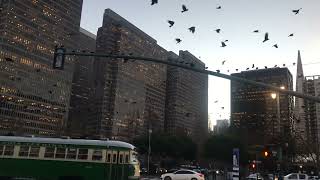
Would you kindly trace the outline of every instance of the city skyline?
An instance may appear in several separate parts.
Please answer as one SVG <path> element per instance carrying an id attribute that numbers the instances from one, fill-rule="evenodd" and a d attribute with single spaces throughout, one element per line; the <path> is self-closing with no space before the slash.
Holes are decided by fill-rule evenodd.
<path id="1" fill-rule="evenodd" d="M 210 70 L 214 70 L 219 69 L 226 74 L 228 69 L 233 70 L 229 73 L 234 73 L 236 68 L 243 71 L 254 63 L 258 67 L 263 68 L 265 65 L 269 67 L 276 65 L 290 64 L 289 69 L 295 78 L 296 67 L 291 65 L 296 61 L 297 51 L 301 49 L 301 54 L 304 64 L 305 75 L 315 75 L 317 72 L 317 67 L 320 68 L 319 64 L 309 64 L 320 61 L 319 55 L 317 55 L 318 40 L 314 37 L 320 29 L 317 19 L 319 13 L 316 7 L 320 7 L 320 2 L 315 0 L 304 3 L 298 0 L 277 2 L 273 1 L 264 1 L 254 2 L 247 0 L 239 2 L 228 0 L 222 2 L 205 0 L 200 2 L 188 1 L 175 1 L 163 0 L 154 6 L 150 6 L 150 1 L 140 0 L 132 2 L 128 2 L 124 0 L 115 1 L 109 0 L 103 2 L 95 0 L 84 0 L 81 26 L 93 33 L 96 34 L 98 28 L 101 24 L 104 10 L 110 8 L 134 24 L 139 28 L 157 40 L 159 44 L 167 50 L 172 51 L 176 53 L 180 50 L 187 50 L 194 54 L 207 64 Z M 230 97 L 228 92 L 230 88 L 230 81 L 214 77 L 209 77 L 209 116 L 213 119 L 229 118 L 230 107 Z M 262 43 L 264 32 L 269 32 L 270 42 Z M 180 9 L 182 4 L 186 4 L 189 9 L 187 13 L 181 14 Z M 225 39 L 229 39 L 228 47 L 220 48 L 220 42 Z M 193 25 L 197 27 L 195 34 L 191 34 L 187 28 Z M 176 24 L 170 29 L 167 20 L 175 20 Z M 291 11 L 302 7 L 300 14 L 294 15 Z M 177 45 L 173 39 L 180 37 L 183 41 Z M 257 28 L 261 31 L 258 35 L 251 32 Z M 278 43 L 280 49 L 272 48 L 273 43 Z M 217 34 L 214 30 L 221 27 L 221 33 Z M 219 5 L 223 6 L 219 11 L 215 8 Z M 295 33 L 292 38 L 287 37 L 290 33 Z M 224 59 L 226 61 L 225 65 L 220 64 Z M 217 99 L 220 103 L 214 103 Z"/>

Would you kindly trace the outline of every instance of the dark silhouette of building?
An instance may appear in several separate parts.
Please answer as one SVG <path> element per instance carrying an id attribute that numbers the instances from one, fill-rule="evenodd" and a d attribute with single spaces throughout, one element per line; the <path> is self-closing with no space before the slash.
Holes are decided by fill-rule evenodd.
<path id="1" fill-rule="evenodd" d="M 93 73 L 94 75 L 93 69 L 94 57 L 79 56 L 75 58 L 75 65 L 73 77 L 71 95 L 70 99 L 70 103 L 69 118 L 66 124 L 65 134 L 72 137 L 83 137 L 91 135 L 87 131 L 87 123 L 93 115 L 94 111 L 92 107 L 93 88 L 94 84 Z M 93 34 L 81 28 L 79 32 L 76 36 L 76 39 L 78 46 L 76 50 L 77 52 L 81 52 L 94 53 L 96 46 L 96 35 Z"/>
<path id="2" fill-rule="evenodd" d="M 320 104 L 312 101 L 305 100 L 304 103 L 303 109 L 304 109 L 305 118 L 305 122 L 306 138 L 307 142 L 311 144 L 315 144 L 319 145 L 320 135 Z M 315 75 L 317 76 L 309 76 L 305 77 L 304 86 L 304 93 L 314 96 L 319 97 L 320 95 L 320 75 Z"/>
<path id="3" fill-rule="evenodd" d="M 94 95 L 93 99 L 94 103 L 93 107 L 95 116 L 87 123 L 87 127 L 91 134 L 103 138 L 107 138 L 118 139 L 128 141 L 132 140 L 136 136 L 145 135 L 150 127 L 154 132 L 159 131 L 163 131 L 165 102 L 166 78 L 166 66 L 161 64 L 151 63 L 129 59 L 97 58 L 94 63 Z M 158 45 L 156 41 L 126 20 L 111 10 L 106 8 L 104 15 L 103 24 L 98 31 L 96 49 L 97 53 L 109 53 L 141 56 L 162 59 L 166 62 L 167 51 Z"/>
<path id="4" fill-rule="evenodd" d="M 288 139 L 292 132 L 294 124 L 293 117 L 293 97 L 283 94 L 278 94 L 270 90 L 265 88 L 238 82 L 232 80 L 231 85 L 231 126 L 241 132 L 242 137 L 248 145 L 259 145 L 276 144 Z M 293 89 L 292 76 L 287 68 L 273 68 L 267 69 L 255 70 L 232 74 L 234 76 L 252 80 L 291 90 Z M 274 99 L 272 98 L 272 94 L 274 95 Z"/>
<path id="5" fill-rule="evenodd" d="M 199 73 L 184 69 L 172 66 L 169 66 L 167 72 L 166 108 L 165 129 L 169 134 L 176 135 L 186 135 L 190 136 L 198 141 L 205 138 L 208 132 L 208 75 Z M 180 61 L 187 66 L 205 70 L 205 64 L 197 58 L 187 51 L 180 51 L 178 56 L 172 52 L 169 53 L 169 59 Z"/>
<path id="6" fill-rule="evenodd" d="M 82 0 L 75 0 L 71 1 L 67 0 L 54 1 L 50 0 L 30 0 L 26 1 L 0 0 L 0 107 L 0 134 L 14 133 L 20 135 L 30 135 L 53 136 L 60 135 L 66 120 L 67 120 L 73 70 L 73 59 L 70 57 L 66 58 L 65 71 L 55 70 L 52 69 L 53 54 L 55 45 L 63 45 L 69 49 L 76 47 L 73 35 L 79 31 L 82 6 Z"/>

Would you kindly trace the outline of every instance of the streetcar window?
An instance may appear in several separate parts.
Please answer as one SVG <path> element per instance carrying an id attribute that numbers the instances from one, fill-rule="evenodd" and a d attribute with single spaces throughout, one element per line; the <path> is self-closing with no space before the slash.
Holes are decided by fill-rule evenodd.
<path id="1" fill-rule="evenodd" d="M 102 159 L 102 151 L 100 150 L 94 150 L 92 156 L 92 160 L 95 161 L 101 161 Z"/>
<path id="2" fill-rule="evenodd" d="M 127 153 L 125 156 L 125 163 L 129 163 L 129 155 Z"/>
<path id="3" fill-rule="evenodd" d="M 78 158 L 77 159 L 83 160 L 87 160 L 88 158 L 88 149 L 78 149 Z"/>
<path id="4" fill-rule="evenodd" d="M 2 156 L 4 148 L 4 145 L 0 145 L 0 156 Z"/>
<path id="5" fill-rule="evenodd" d="M 117 154 L 113 154 L 113 163 L 116 163 L 117 161 Z"/>
<path id="6" fill-rule="evenodd" d="M 108 153 L 107 156 L 107 162 L 110 163 L 111 163 L 111 153 Z"/>
<path id="7" fill-rule="evenodd" d="M 24 157 L 28 157 L 29 152 L 29 148 L 31 147 L 23 145 L 21 146 L 20 147 L 19 156 Z"/>
<path id="8" fill-rule="evenodd" d="M 55 147 L 46 147 L 44 157 L 47 158 L 54 158 Z"/>
<path id="9" fill-rule="evenodd" d="M 4 151 L 4 155 L 7 156 L 13 156 L 14 152 L 14 146 L 12 145 L 6 145 Z"/>
<path id="10" fill-rule="evenodd" d="M 77 149 L 73 148 L 68 148 L 67 153 L 67 159 L 76 159 L 76 155 Z"/>
<path id="11" fill-rule="evenodd" d="M 119 164 L 122 164 L 123 162 L 123 154 L 120 154 L 119 157 Z"/>
<path id="12" fill-rule="evenodd" d="M 30 150 L 29 157 L 39 157 L 40 147 L 31 147 Z"/>
<path id="13" fill-rule="evenodd" d="M 66 154 L 66 148 L 58 148 L 56 149 L 55 158 L 64 159 Z"/>

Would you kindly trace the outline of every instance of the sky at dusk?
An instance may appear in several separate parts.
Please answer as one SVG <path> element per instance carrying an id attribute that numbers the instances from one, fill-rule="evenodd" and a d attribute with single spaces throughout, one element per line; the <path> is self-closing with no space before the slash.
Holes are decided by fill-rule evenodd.
<path id="1" fill-rule="evenodd" d="M 320 75 L 320 0 L 314 0 L 159 0 L 158 4 L 151 6 L 151 0 L 84 0 L 81 26 L 95 35 L 102 24 L 104 10 L 110 8 L 156 40 L 158 44 L 167 50 L 177 53 L 181 50 L 188 50 L 206 64 L 210 70 L 219 70 L 227 74 L 234 73 L 236 69 L 243 70 L 254 65 L 260 67 L 286 64 L 295 78 L 296 67 L 292 65 L 297 60 L 297 51 L 301 50 L 302 59 L 305 75 Z M 214 123 L 216 119 L 224 119 L 230 117 L 230 81 L 214 77 L 209 77 L 209 113 L 210 119 Z M 265 31 L 269 33 L 269 41 L 262 43 Z M 181 14 L 182 3 L 186 5 L 189 11 Z M 192 26 L 196 26 L 196 31 L 193 35 L 187 29 Z M 166 20 L 172 20 L 176 23 L 171 29 Z M 220 47 L 223 40 L 229 40 L 225 48 Z M 291 10 L 302 8 L 299 14 L 295 15 Z M 183 39 L 180 44 L 176 44 L 175 38 Z M 213 30 L 221 28 L 220 35 Z M 260 29 L 260 33 L 253 33 L 255 29 Z M 278 43 L 279 49 L 271 47 Z M 290 33 L 294 33 L 294 37 L 288 37 Z M 220 62 L 226 60 L 225 66 Z M 221 9 L 215 8 L 222 5 Z M 216 100 L 220 101 L 214 104 Z"/>

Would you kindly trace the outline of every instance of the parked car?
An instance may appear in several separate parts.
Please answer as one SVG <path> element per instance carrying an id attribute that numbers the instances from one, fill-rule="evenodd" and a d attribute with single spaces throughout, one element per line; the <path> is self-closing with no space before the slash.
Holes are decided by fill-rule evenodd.
<path id="1" fill-rule="evenodd" d="M 259 173 L 253 173 L 255 174 L 251 174 L 245 179 L 248 180 L 264 180 L 261 174 Z"/>
<path id="2" fill-rule="evenodd" d="M 284 180 L 308 180 L 308 175 L 299 173 L 290 173 L 292 174 L 287 174 L 289 175 L 284 176 Z"/>
<path id="3" fill-rule="evenodd" d="M 160 179 L 163 180 L 186 180 L 184 179 L 193 180 L 204 180 L 204 175 L 200 173 L 190 170 L 179 170 L 172 173 L 168 173 L 162 174 Z"/>

